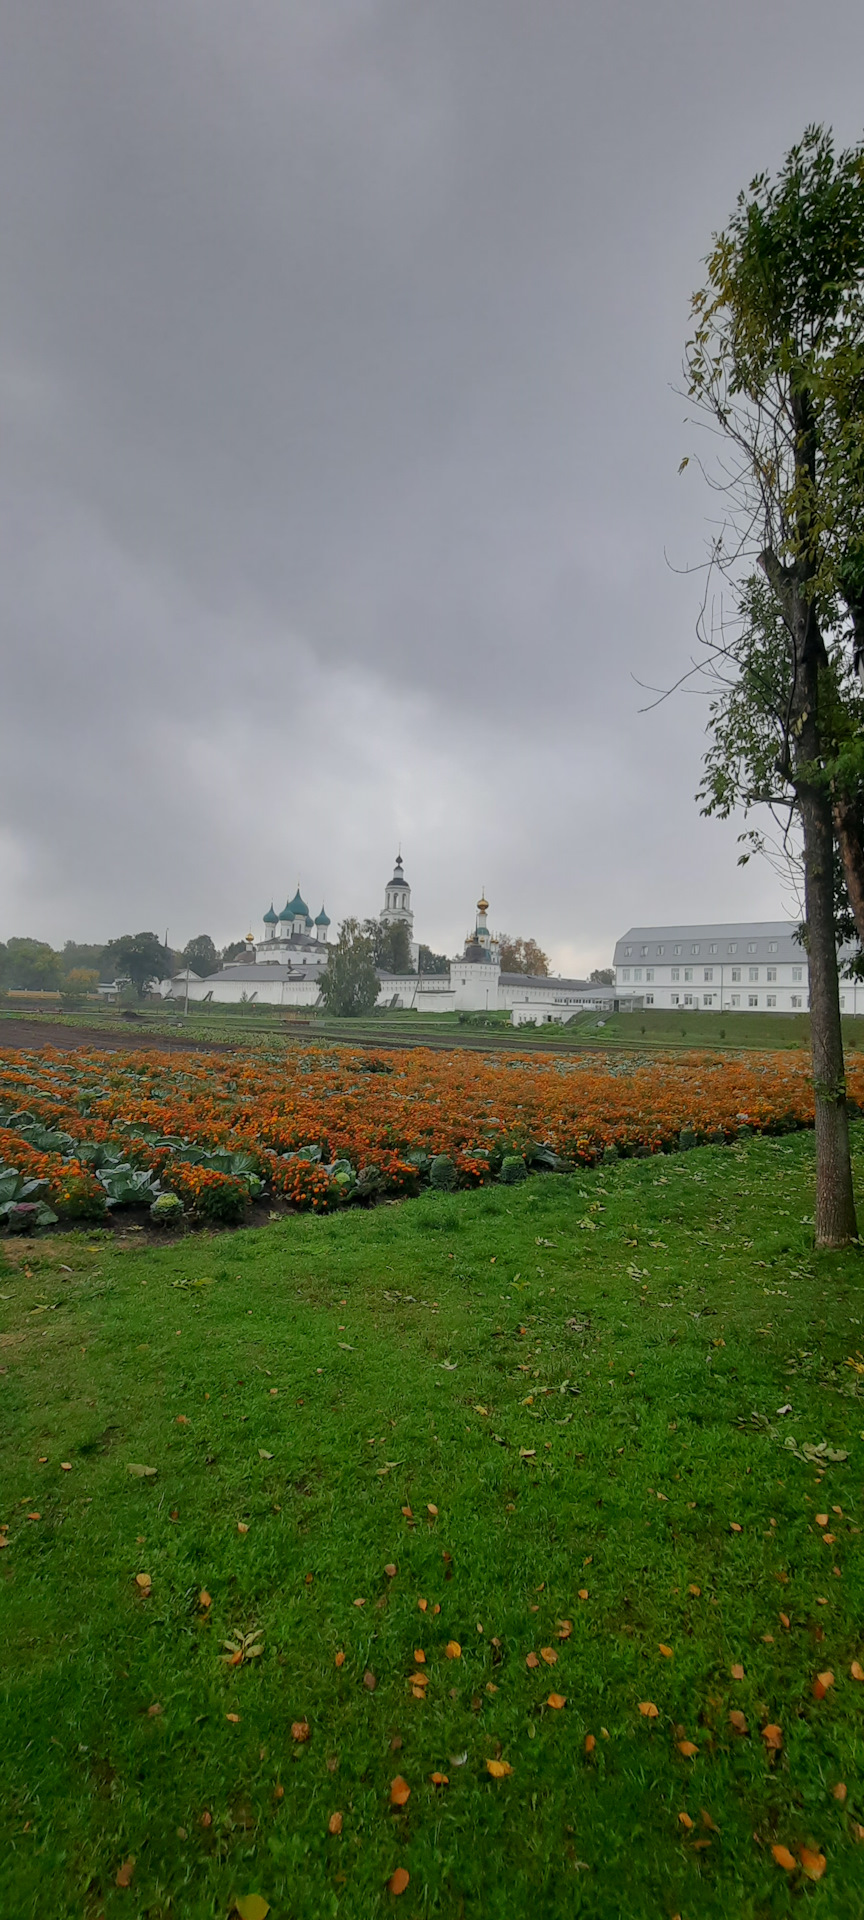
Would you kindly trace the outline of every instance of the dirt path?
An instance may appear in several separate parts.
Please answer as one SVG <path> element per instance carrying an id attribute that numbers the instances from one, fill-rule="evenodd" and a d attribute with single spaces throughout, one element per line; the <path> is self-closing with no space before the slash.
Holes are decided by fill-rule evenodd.
<path id="1" fill-rule="evenodd" d="M 63 1052 L 94 1048 L 103 1051 L 155 1050 L 161 1052 L 231 1052 L 236 1049 L 230 1043 L 196 1040 L 160 1034 L 130 1021 L 128 1031 L 122 1029 L 107 1031 L 101 1028 L 73 1027 L 36 1019 L 12 1019 L 0 1019 L 0 1053 L 6 1050 L 40 1050 L 51 1047 Z"/>

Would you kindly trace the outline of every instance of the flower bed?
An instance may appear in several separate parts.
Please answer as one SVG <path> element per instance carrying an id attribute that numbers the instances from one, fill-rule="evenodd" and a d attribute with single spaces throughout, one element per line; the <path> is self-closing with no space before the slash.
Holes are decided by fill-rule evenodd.
<path id="1" fill-rule="evenodd" d="M 475 1185 L 501 1178 L 503 1162 L 549 1167 L 592 1164 L 606 1153 L 653 1153 L 677 1147 L 680 1141 L 732 1139 L 742 1131 L 778 1131 L 813 1124 L 812 1090 L 804 1056 L 763 1054 L 734 1057 L 699 1054 L 649 1057 L 478 1055 L 412 1050 L 380 1058 L 321 1047 L 271 1057 L 162 1053 L 7 1053 L 0 1056 L 0 1162 L 48 1183 L 46 1193 L 59 1212 L 93 1218 L 104 1209 L 118 1161 L 146 1170 L 163 1190 L 176 1193 L 198 1219 L 235 1224 L 262 1187 L 297 1207 L 322 1211 L 349 1200 L 415 1192 L 428 1181 L 433 1162 L 453 1164 L 445 1184 Z M 849 1094 L 864 1105 L 864 1061 L 849 1066 Z"/>

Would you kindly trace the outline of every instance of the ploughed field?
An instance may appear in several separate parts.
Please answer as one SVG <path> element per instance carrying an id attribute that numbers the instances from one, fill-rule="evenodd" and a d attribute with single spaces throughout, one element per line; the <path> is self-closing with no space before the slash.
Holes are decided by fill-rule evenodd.
<path id="1" fill-rule="evenodd" d="M 721 1144 L 750 1131 L 784 1133 L 813 1123 L 812 1091 L 804 1056 L 785 1054 L 526 1055 L 502 1052 L 487 1056 L 420 1050 L 377 1054 L 337 1045 L 264 1053 L 174 1053 L 153 1049 L 120 1054 L 97 1050 L 0 1053 L 0 1220 L 15 1228 L 105 1217 L 106 1210 L 152 1207 L 155 1220 L 240 1224 L 254 1200 L 325 1211 L 356 1201 L 490 1183 L 516 1184 L 530 1169 L 562 1172 L 616 1155 L 650 1155 L 707 1140 Z M 849 1065 L 849 1091 L 864 1100 L 864 1066 L 859 1055 Z"/>
<path id="2" fill-rule="evenodd" d="M 668 1140 L 678 1127 L 783 1125 L 807 1117 L 807 1082 L 765 1063 L 740 1080 L 694 1060 L 681 1078 L 484 1066 L 466 1077 L 412 1060 L 402 1079 L 316 1058 L 276 1087 L 232 1061 L 44 1059 L 27 1103 L 77 1138 L 153 1142 L 141 1126 L 238 1145 L 261 1115 L 275 1157 L 308 1141 L 398 1169 L 417 1137 L 476 1179 L 467 1162 L 547 1136 L 577 1170 L 508 1184 L 484 1173 L 481 1191 L 426 1190 L 411 1204 L 302 1213 L 246 1233 L 198 1234 L 168 1245 L 99 1226 L 0 1242 L 0 1629 L 2 1637 L 0 1912 L 22 1920 L 213 1920 L 233 1914 L 294 1920 L 398 1914 L 456 1919 L 751 1920 L 802 1913 L 859 1920 L 864 1882 L 864 1401 L 864 1293 L 859 1252 L 812 1252 L 812 1134 L 803 1130 L 588 1166 L 604 1141 Z M 858 1185 L 864 1130 L 855 1123 Z"/>

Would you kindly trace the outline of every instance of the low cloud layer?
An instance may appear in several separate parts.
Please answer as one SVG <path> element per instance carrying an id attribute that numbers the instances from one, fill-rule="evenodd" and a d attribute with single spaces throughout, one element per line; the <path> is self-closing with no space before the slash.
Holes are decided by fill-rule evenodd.
<path id="1" fill-rule="evenodd" d="M 485 885 L 495 925 L 537 936 L 562 971 L 601 962 L 630 922 L 771 915 L 789 906 L 769 869 L 736 868 L 737 829 L 700 821 L 695 805 L 705 701 L 684 693 L 647 716 L 637 680 L 671 683 L 690 657 L 701 582 L 676 570 L 701 558 L 712 504 L 695 467 L 676 473 L 693 440 L 676 387 L 699 260 L 753 171 L 774 166 L 810 119 L 832 122 L 841 142 L 860 135 L 864 22 L 857 2 L 733 1 L 722 16 L 684 0 L 587 8 L 493 0 L 406 7 L 395 0 L 247 0 L 78 0 L 11 0 L 0 67 L 0 213 L 6 238 L 0 326 L 0 649 L 0 936 L 103 938 L 133 926 L 232 938 L 296 884 L 334 917 L 376 911 L 400 839 L 422 939 L 453 951 Z"/>

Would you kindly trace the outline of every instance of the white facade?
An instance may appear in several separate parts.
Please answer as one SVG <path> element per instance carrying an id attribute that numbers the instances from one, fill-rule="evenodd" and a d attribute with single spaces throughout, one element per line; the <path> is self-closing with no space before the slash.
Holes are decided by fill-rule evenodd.
<path id="1" fill-rule="evenodd" d="M 644 1007 L 687 1010 L 801 1012 L 809 1008 L 808 956 L 797 937 L 797 924 L 768 922 L 632 928 L 616 944 L 614 959 L 617 988 L 621 996 L 636 996 Z M 850 982 L 847 1001 L 855 994 Z"/>

